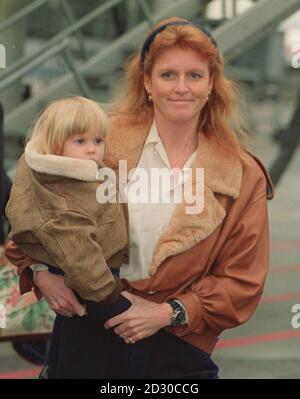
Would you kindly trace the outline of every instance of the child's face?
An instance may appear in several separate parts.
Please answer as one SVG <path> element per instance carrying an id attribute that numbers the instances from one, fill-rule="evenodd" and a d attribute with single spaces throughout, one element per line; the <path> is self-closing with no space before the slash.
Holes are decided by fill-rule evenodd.
<path id="1" fill-rule="evenodd" d="M 99 164 L 103 161 L 105 145 L 100 133 L 93 130 L 89 130 L 82 134 L 76 134 L 71 136 L 65 141 L 62 152 L 60 155 L 68 157 L 90 160 L 94 160 Z"/>

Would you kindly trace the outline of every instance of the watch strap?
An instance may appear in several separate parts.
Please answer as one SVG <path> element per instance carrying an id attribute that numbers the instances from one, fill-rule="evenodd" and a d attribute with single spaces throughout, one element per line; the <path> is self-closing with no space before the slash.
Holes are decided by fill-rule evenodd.
<path id="1" fill-rule="evenodd" d="M 186 324 L 186 313 L 185 309 L 181 304 L 180 302 L 175 299 L 172 298 L 172 299 L 167 300 L 167 304 L 168 302 L 171 306 L 173 310 L 172 321 L 172 326 L 176 327 L 177 326 L 182 326 Z"/>

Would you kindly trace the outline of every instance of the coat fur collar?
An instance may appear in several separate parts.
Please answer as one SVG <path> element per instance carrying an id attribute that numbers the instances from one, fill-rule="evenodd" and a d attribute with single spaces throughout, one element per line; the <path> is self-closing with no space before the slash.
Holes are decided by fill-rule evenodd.
<path id="1" fill-rule="evenodd" d="M 202 212 L 197 214 L 186 214 L 186 208 L 192 205 L 183 203 L 177 205 L 169 223 L 158 240 L 155 249 L 149 272 L 152 276 L 165 259 L 183 252 L 191 248 L 210 235 L 222 222 L 226 215 L 226 211 L 217 199 L 215 194 L 222 194 L 236 199 L 239 195 L 241 185 L 243 170 L 241 161 L 226 153 L 217 145 L 205 137 L 200 138 L 196 158 L 193 164 L 193 168 L 204 168 L 204 208 Z M 127 160 L 128 171 L 137 166 L 146 139 L 151 125 L 134 125 L 115 121 L 114 126 L 109 135 L 105 163 L 112 168 L 117 169 L 119 160 Z M 195 183 L 195 174 L 193 170 L 193 186 Z"/>
<path id="2" fill-rule="evenodd" d="M 25 152 L 25 158 L 26 162 L 31 169 L 42 174 L 64 177 L 85 181 L 94 181 L 98 179 L 98 166 L 95 161 L 78 159 L 49 154 L 42 154 L 37 151 L 33 139 L 26 145 Z"/>

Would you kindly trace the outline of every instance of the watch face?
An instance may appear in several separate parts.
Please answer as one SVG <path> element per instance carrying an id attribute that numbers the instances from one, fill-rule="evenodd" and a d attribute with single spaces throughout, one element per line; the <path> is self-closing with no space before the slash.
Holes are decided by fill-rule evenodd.
<path id="1" fill-rule="evenodd" d="M 172 323 L 173 326 L 177 326 L 184 325 L 186 321 L 185 311 L 184 310 L 180 304 L 177 301 L 173 300 L 169 300 L 168 303 L 172 306 L 173 310 Z"/>
<path id="2" fill-rule="evenodd" d="M 177 310 L 176 310 L 173 317 L 173 325 L 176 326 L 183 325 L 185 321 L 185 314 L 183 310 L 181 309 Z"/>
<path id="3" fill-rule="evenodd" d="M 185 315 L 183 311 L 181 311 L 178 315 L 178 321 L 179 321 L 181 325 L 185 322 Z"/>

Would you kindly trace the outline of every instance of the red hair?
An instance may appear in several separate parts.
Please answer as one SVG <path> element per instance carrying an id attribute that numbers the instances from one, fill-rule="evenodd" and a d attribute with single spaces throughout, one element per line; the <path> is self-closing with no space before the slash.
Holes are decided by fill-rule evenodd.
<path id="1" fill-rule="evenodd" d="M 209 100 L 205 105 L 199 116 L 198 128 L 209 138 L 222 146 L 226 150 L 242 159 L 244 154 L 244 139 L 248 136 L 241 127 L 240 118 L 236 108 L 238 93 L 236 84 L 224 76 L 224 60 L 219 50 L 205 33 L 192 24 L 186 25 L 169 25 L 161 32 L 157 34 L 145 56 L 143 66 L 141 62 L 141 53 L 137 52 L 126 66 L 124 83 L 118 99 L 114 105 L 114 113 L 125 116 L 134 123 L 150 122 L 153 118 L 153 104 L 148 101 L 144 85 L 144 74 L 150 76 L 157 57 L 166 49 L 176 47 L 186 49 L 191 49 L 199 53 L 203 59 L 208 64 L 210 77 L 213 84 Z M 154 27 L 152 31 L 162 25 L 177 21 L 188 21 L 180 18 L 173 17 L 162 21 Z"/>

